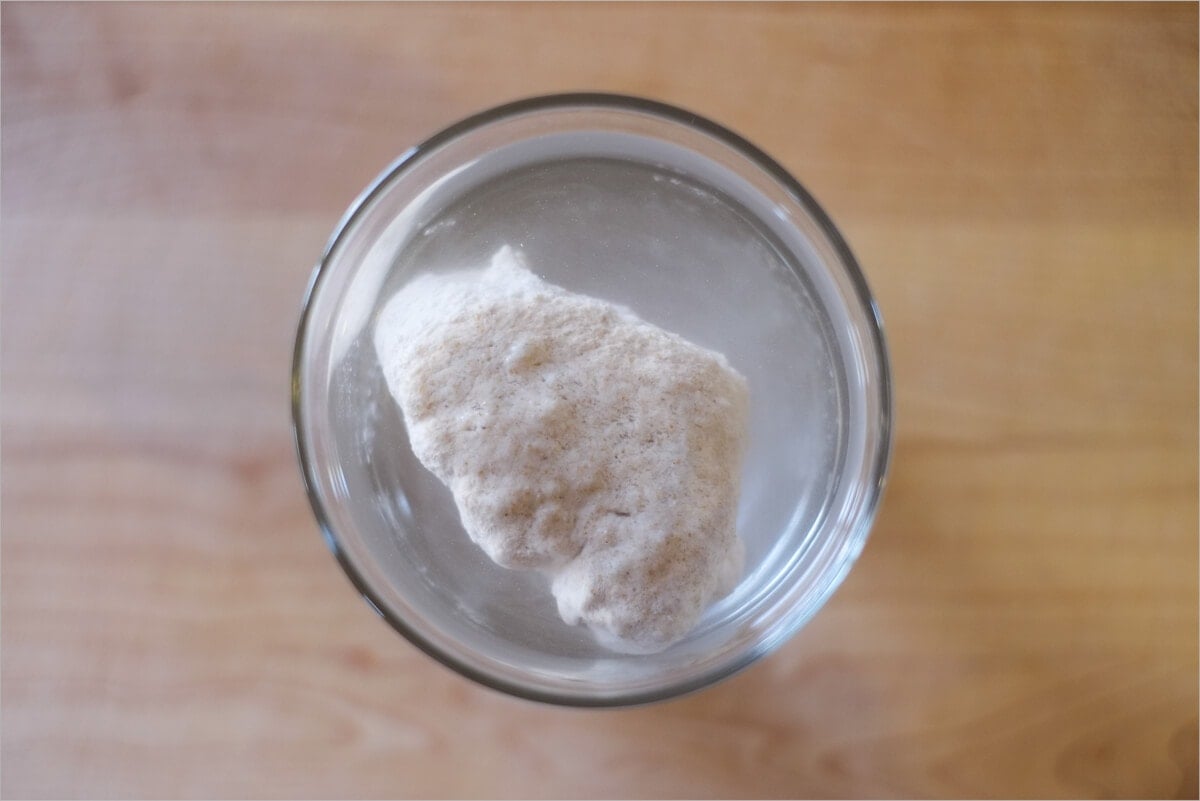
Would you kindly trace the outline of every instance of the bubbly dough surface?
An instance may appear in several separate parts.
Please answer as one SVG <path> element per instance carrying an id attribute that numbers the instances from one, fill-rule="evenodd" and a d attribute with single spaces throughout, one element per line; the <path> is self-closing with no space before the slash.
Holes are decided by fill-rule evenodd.
<path id="1" fill-rule="evenodd" d="M 708 605 L 731 590 L 743 571 L 743 546 L 734 528 L 748 410 L 747 383 L 722 356 L 649 324 L 622 307 L 570 292 L 538 279 L 507 246 L 484 268 L 415 278 L 389 300 L 379 318 L 373 340 L 389 389 L 403 412 L 415 455 L 452 490 L 466 532 L 493 560 L 504 567 L 540 570 L 548 574 L 561 617 L 570 624 L 585 623 L 607 647 L 632 652 L 661 650 L 686 635 Z"/>

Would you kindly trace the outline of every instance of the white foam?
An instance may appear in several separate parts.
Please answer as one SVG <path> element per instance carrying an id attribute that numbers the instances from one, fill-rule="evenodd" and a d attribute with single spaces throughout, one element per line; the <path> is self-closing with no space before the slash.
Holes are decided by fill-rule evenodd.
<path id="1" fill-rule="evenodd" d="M 374 342 L 389 389 L 403 412 L 414 451 L 423 464 L 451 488 L 467 533 L 498 565 L 548 572 L 560 614 L 567 623 L 585 623 L 606 646 L 625 651 L 661 651 L 691 630 L 707 605 L 730 591 L 743 574 L 743 547 L 734 527 L 749 402 L 745 380 L 721 356 L 640 320 L 628 309 L 551 286 L 527 270 L 516 252 L 505 246 L 485 268 L 417 277 L 390 299 L 379 317 Z"/>

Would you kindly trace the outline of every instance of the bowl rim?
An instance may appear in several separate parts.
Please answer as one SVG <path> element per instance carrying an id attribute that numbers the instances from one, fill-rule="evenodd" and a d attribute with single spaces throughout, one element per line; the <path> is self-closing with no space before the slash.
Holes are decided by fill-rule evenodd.
<path id="1" fill-rule="evenodd" d="M 363 600 L 395 630 L 427 655 L 466 678 L 491 689 L 523 699 L 562 706 L 593 708 L 623 708 L 659 702 L 699 691 L 737 674 L 774 650 L 796 633 L 828 600 L 862 550 L 880 506 L 892 455 L 894 431 L 890 360 L 880 310 L 858 262 L 839 230 L 812 194 L 778 162 L 737 133 L 701 115 L 667 103 L 624 94 L 596 92 L 575 92 L 540 95 L 507 102 L 468 116 L 407 149 L 380 172 L 352 202 L 337 223 L 310 276 L 303 297 L 294 345 L 291 373 L 291 410 L 293 441 L 303 484 L 324 541 Z M 385 188 L 403 176 L 422 157 L 445 144 L 490 124 L 521 115 L 573 109 L 606 110 L 639 113 L 707 134 L 764 170 L 786 193 L 810 215 L 834 249 L 866 315 L 872 346 L 878 357 L 879 436 L 869 473 L 875 479 L 863 504 L 855 529 L 861 532 L 857 546 L 846 556 L 829 588 L 808 615 L 802 615 L 764 646 L 761 642 L 725 665 L 668 687 L 602 696 L 579 695 L 536 687 L 501 678 L 473 666 L 438 647 L 399 616 L 391 614 L 339 541 L 316 488 L 318 483 L 302 424 L 303 353 L 308 337 L 312 303 L 325 280 L 332 254 Z"/>

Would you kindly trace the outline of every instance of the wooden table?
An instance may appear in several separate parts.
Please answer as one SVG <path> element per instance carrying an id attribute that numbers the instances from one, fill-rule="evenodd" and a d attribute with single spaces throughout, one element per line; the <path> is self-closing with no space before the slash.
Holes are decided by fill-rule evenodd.
<path id="1" fill-rule="evenodd" d="M 5 796 L 230 797 L 541 796 L 1197 796 L 1197 9 L 1196 5 L 883 6 L 797 5 L 4 5 L 2 11 L 3 182 L 2 785 Z M 599 714 L 517 702 L 459 678 L 405 643 L 359 600 L 318 537 L 293 460 L 287 395 L 293 330 L 308 272 L 344 207 L 391 157 L 467 113 L 517 97 L 577 88 L 664 98 L 732 126 L 781 160 L 825 203 L 864 263 L 886 318 L 894 362 L 898 423 L 892 480 L 871 541 L 849 580 L 809 626 L 769 659 L 708 691 L 659 706 Z"/>

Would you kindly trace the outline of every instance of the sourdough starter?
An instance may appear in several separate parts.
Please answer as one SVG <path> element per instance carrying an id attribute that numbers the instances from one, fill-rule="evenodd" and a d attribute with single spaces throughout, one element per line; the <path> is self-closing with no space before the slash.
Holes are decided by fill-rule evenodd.
<path id="1" fill-rule="evenodd" d="M 387 302 L 378 320 L 373 341 L 390 391 L 402 410 L 415 454 L 452 491 L 466 533 L 500 566 L 545 572 L 564 622 L 585 624 L 608 647 L 627 652 L 659 651 L 686 635 L 708 605 L 729 592 L 742 576 L 744 548 L 734 528 L 748 409 L 747 383 L 722 356 L 642 321 L 626 308 L 572 293 L 543 281 L 526 268 L 517 252 L 505 246 L 484 267 L 415 278 Z"/>

